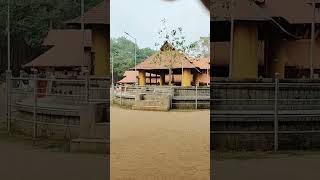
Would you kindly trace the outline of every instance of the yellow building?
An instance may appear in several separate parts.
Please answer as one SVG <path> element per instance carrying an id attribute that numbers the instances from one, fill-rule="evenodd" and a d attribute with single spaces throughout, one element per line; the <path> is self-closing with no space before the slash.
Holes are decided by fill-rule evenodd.
<path id="1" fill-rule="evenodd" d="M 144 86 L 148 84 L 147 78 L 147 74 L 151 74 L 155 75 L 156 81 L 160 85 L 176 85 L 180 86 L 187 87 L 194 85 L 199 85 L 201 78 L 203 82 L 203 77 L 208 78 L 210 76 L 201 76 L 202 70 L 201 68 L 197 66 L 204 62 L 199 62 L 192 58 L 178 51 L 169 43 L 165 42 L 159 51 L 149 57 L 134 68 L 130 69 L 132 70 L 136 69 L 138 72 L 137 83 L 138 81 L 139 86 Z M 205 61 L 209 64 L 209 58 Z M 204 73 L 208 73 L 210 71 L 204 71 Z M 208 65 L 207 68 L 211 68 Z"/>
<path id="2" fill-rule="evenodd" d="M 230 7 L 222 6 L 222 0 L 212 8 L 218 9 L 211 13 L 211 24 L 213 28 L 213 35 L 211 40 L 212 64 L 215 69 L 213 77 L 228 77 L 232 80 L 256 80 L 261 77 L 266 78 L 273 78 L 277 72 L 279 79 L 308 77 L 313 78 L 320 75 L 319 48 L 320 50 L 319 31 L 318 27 L 320 14 L 317 9 L 314 19 L 312 1 L 308 1 L 296 0 L 298 1 L 284 0 L 279 1 L 273 0 L 241 0 L 235 1 Z M 311 24 L 313 21 L 317 24 L 315 31 L 315 38 L 314 55 L 311 54 Z M 315 8 L 319 9 L 320 4 L 317 0 Z"/>
<path id="3" fill-rule="evenodd" d="M 84 15 L 84 19 L 85 29 L 90 29 L 92 32 L 92 51 L 94 58 L 92 63 L 93 69 L 92 74 L 97 75 L 109 75 L 110 71 L 109 50 L 110 46 L 109 42 L 110 36 L 110 23 L 109 12 L 106 11 L 109 10 L 110 4 L 109 0 L 106 0 L 99 4 L 95 7 L 87 11 Z M 78 17 L 72 20 L 66 22 L 71 27 L 75 27 L 79 28 L 81 24 L 81 17 Z"/>

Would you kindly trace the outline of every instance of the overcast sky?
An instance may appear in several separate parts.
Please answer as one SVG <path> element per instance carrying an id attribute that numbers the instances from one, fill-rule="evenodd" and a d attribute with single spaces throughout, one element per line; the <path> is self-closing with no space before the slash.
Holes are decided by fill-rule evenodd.
<path id="1" fill-rule="evenodd" d="M 210 28 L 210 18 L 209 13 L 206 9 L 200 2 L 200 0 L 178 0 L 174 1 L 156 0 L 111 0 L 111 20 L 110 25 L 111 33 L 111 37 L 118 37 L 125 36 L 125 31 L 136 37 L 138 46 L 141 48 L 149 47 L 155 49 L 155 43 L 160 41 L 158 34 L 158 32 L 161 27 L 161 20 L 165 18 L 167 21 L 168 29 L 175 29 L 178 27 L 182 27 L 185 35 L 188 41 L 191 42 L 195 41 L 204 36 L 209 36 Z"/>

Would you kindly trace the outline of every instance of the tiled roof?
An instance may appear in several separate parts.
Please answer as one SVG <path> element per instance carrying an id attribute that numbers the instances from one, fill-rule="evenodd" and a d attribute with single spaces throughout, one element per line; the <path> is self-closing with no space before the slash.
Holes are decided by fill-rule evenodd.
<path id="1" fill-rule="evenodd" d="M 50 30 L 42 45 L 46 46 L 65 45 L 70 46 L 68 45 L 82 44 L 82 38 L 83 40 L 82 31 L 69 29 L 65 29 L 63 30 Z M 85 30 L 85 40 L 85 47 L 91 47 L 92 45 L 92 40 L 91 31 L 89 30 Z"/>
<path id="2" fill-rule="evenodd" d="M 206 69 L 210 69 L 210 58 L 198 58 L 200 59 L 196 59 L 192 61 L 192 64 L 196 66 L 198 68 L 203 70 Z"/>
<path id="3" fill-rule="evenodd" d="M 188 57 L 177 51 L 160 51 L 151 56 L 136 66 L 136 69 L 141 70 L 160 70 L 169 69 L 169 67 L 172 69 L 179 69 L 183 67 L 184 68 L 195 68 L 195 67 L 191 62 Z"/>
<path id="4" fill-rule="evenodd" d="M 79 67 L 83 65 L 86 66 L 85 62 L 83 60 L 83 56 L 82 51 L 83 53 L 82 39 L 83 35 L 81 30 L 53 30 L 49 32 L 49 33 L 43 44 L 47 46 L 52 46 L 50 49 L 32 61 L 24 65 L 23 67 Z M 86 46 L 91 47 L 92 42 L 91 37 L 91 33 L 90 29 L 85 31 Z"/>
<path id="5" fill-rule="evenodd" d="M 193 59 L 185 54 L 178 51 L 169 43 L 166 41 L 160 49 L 161 50 L 152 55 L 142 62 L 136 66 L 136 69 L 141 70 L 162 70 L 171 68 L 172 69 L 189 68 L 191 69 L 196 68 L 192 63 Z"/>
<path id="6" fill-rule="evenodd" d="M 87 24 L 103 24 L 105 25 L 110 24 L 110 17 L 109 13 L 110 9 L 110 0 L 105 0 L 99 4 L 86 12 L 84 15 L 84 23 Z M 68 21 L 65 23 L 70 24 L 81 24 L 81 16 L 80 16 L 76 18 Z"/>
<path id="7" fill-rule="evenodd" d="M 232 13 L 235 20 L 267 20 L 272 17 L 281 17 L 291 23 L 296 24 L 311 23 L 313 15 L 312 7 L 310 4 L 310 0 L 260 0 L 259 5 L 255 4 L 252 0 L 233 0 L 234 2 Z M 225 0 L 217 0 L 215 1 L 211 1 L 211 20 L 216 21 L 222 21 L 229 20 L 231 11 L 227 8 L 226 4 L 230 2 Z M 320 22 L 320 18 L 316 21 Z M 317 13 L 318 18 L 319 17 L 319 13 Z"/>

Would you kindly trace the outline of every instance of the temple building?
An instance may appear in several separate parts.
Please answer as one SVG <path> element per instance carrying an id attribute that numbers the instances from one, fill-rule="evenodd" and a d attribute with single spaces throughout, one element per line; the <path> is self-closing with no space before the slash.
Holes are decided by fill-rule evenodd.
<path id="1" fill-rule="evenodd" d="M 194 59 L 178 51 L 169 43 L 165 42 L 159 51 L 149 57 L 134 68 L 131 68 L 131 71 L 126 71 L 123 79 L 118 82 L 118 84 L 135 84 L 137 81 L 139 86 L 152 85 L 158 85 L 162 86 L 167 85 L 183 86 L 184 87 L 204 85 L 208 86 L 210 82 L 210 71 L 209 58 Z M 137 72 L 134 71 L 136 68 Z"/>
<path id="2" fill-rule="evenodd" d="M 92 55 L 91 51 L 92 47 L 92 39 L 90 30 L 85 30 L 85 47 L 82 46 L 82 37 L 83 35 L 81 30 L 51 30 L 48 34 L 44 41 L 42 45 L 48 49 L 48 50 L 27 64 L 23 65 L 24 68 L 37 68 L 40 72 L 53 73 L 58 76 L 67 75 L 70 73 L 80 72 L 82 66 L 87 67 L 91 70 L 92 64 Z M 85 55 L 85 59 L 83 61 L 83 48 L 84 48 Z"/>
<path id="3" fill-rule="evenodd" d="M 108 11 L 110 5 L 109 1 L 105 0 L 99 4 L 95 7 L 87 11 L 84 15 L 84 21 L 85 29 L 90 29 L 92 32 L 92 52 L 94 57 L 93 66 L 94 75 L 109 75 L 110 71 L 109 52 L 110 44 L 109 46 L 110 32 L 110 20 Z M 71 28 L 81 28 L 81 16 L 74 19 L 66 22 Z"/>
<path id="4" fill-rule="evenodd" d="M 319 5 L 318 0 L 313 7 L 312 1 L 298 0 L 294 1 L 288 0 L 237 0 L 230 4 L 229 9 L 225 5 L 228 1 L 218 0 L 215 7 L 212 8 L 211 18 L 212 36 L 211 40 L 212 56 L 211 65 L 214 70 L 212 76 L 219 77 L 228 77 L 234 80 L 240 80 L 264 78 L 273 78 L 276 72 L 280 79 L 289 78 L 301 78 L 305 77 L 318 78 L 320 71 L 320 46 L 318 24 L 320 22 L 318 9 Z M 312 52 L 311 38 L 314 34 L 315 39 L 314 49 Z M 312 33 L 312 25 L 314 21 L 315 27 L 315 33 Z"/>
<path id="5" fill-rule="evenodd" d="M 50 30 L 43 43 L 43 47 L 47 47 L 47 51 L 27 64 L 23 65 L 24 68 L 35 68 L 43 72 L 58 75 L 69 75 L 76 76 L 76 73 L 80 73 L 83 67 L 87 68 L 90 74 L 100 76 L 109 75 L 109 19 L 107 15 L 107 11 L 109 4 L 106 0 L 89 10 L 84 15 L 84 19 L 85 29 L 83 34 L 81 28 L 81 17 L 78 17 L 72 20 L 66 22 L 69 29 L 54 30 Z"/>

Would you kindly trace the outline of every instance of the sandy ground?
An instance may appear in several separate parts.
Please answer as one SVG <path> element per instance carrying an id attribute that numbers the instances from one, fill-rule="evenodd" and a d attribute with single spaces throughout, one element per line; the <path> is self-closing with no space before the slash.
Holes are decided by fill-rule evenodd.
<path id="1" fill-rule="evenodd" d="M 254 154 L 244 155 L 249 157 L 244 157 L 238 158 L 242 155 L 221 160 L 212 160 L 212 164 L 211 179 L 214 180 L 281 180 L 320 180 L 319 166 L 320 162 L 320 152 L 300 152 L 294 153 L 290 153 L 270 154 L 264 154 L 260 155 Z M 214 157 L 214 153 L 210 156 Z"/>
<path id="2" fill-rule="evenodd" d="M 116 107 L 111 107 L 111 152 L 110 156 L 111 170 L 111 180 L 197 180 L 206 180 L 210 179 L 209 125 L 209 111 L 179 112 L 161 112 L 139 111 L 127 110 Z"/>
<path id="3" fill-rule="evenodd" d="M 23 140 L 18 140 L 15 138 L 11 138 L 3 135 L 3 131 L 0 131 L 0 179 L 3 180 L 94 180 L 104 180 L 108 179 L 109 168 L 106 157 L 102 155 L 67 153 L 58 151 L 54 152 L 51 150 L 34 147 L 31 142 Z"/>

